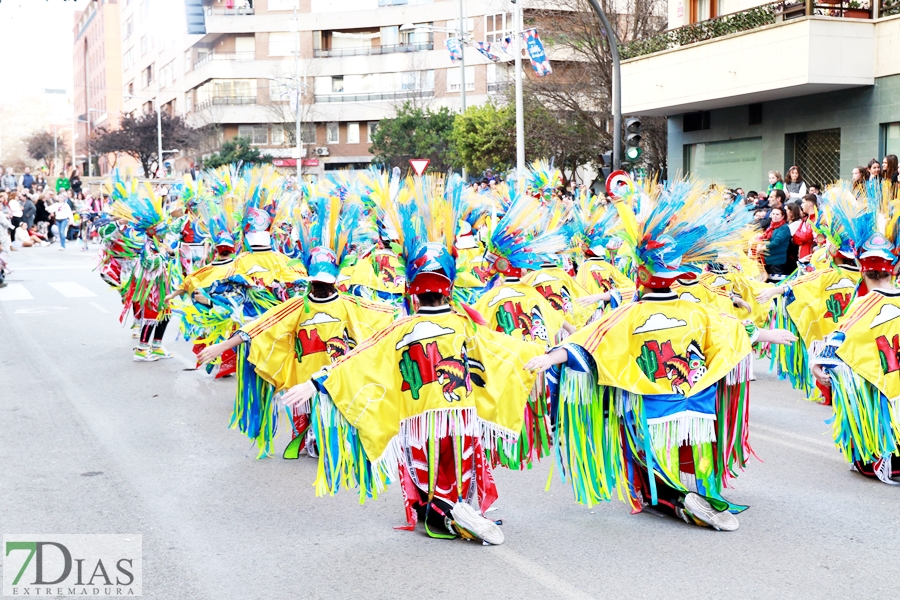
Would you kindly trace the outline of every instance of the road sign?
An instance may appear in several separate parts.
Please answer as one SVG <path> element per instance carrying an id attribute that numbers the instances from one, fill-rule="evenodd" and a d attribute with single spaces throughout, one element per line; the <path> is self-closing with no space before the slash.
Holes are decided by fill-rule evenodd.
<path id="1" fill-rule="evenodd" d="M 430 159 L 410 159 L 409 162 L 412 168 L 417 175 L 421 176 L 430 163 Z"/>

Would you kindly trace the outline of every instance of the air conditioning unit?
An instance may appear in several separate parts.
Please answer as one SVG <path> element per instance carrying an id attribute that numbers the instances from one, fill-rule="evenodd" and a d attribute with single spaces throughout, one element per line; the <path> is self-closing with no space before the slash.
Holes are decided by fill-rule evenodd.
<path id="1" fill-rule="evenodd" d="M 329 148 L 325 147 L 318 147 L 314 149 L 317 156 L 328 156 L 329 154 Z"/>

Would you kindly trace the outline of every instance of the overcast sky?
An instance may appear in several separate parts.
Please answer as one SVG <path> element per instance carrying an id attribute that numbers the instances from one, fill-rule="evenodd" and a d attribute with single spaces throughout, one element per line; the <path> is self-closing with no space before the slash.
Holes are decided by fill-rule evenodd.
<path id="1" fill-rule="evenodd" d="M 3 84 L 0 88 L 0 102 L 11 101 L 10 95 L 40 93 L 44 88 L 73 90 L 73 62 L 72 58 L 74 13 L 83 9 L 90 0 L 0 0 L 0 71 L 3 75 Z"/>

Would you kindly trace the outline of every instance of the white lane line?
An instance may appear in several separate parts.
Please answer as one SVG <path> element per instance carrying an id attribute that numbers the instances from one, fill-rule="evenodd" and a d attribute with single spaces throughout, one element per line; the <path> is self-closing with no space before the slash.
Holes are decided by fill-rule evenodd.
<path id="1" fill-rule="evenodd" d="M 96 302 L 90 302 L 91 307 L 92 306 L 102 313 L 110 313 L 110 311 L 106 308 Z"/>
<path id="2" fill-rule="evenodd" d="M 845 462 L 838 449 L 834 447 L 833 451 L 829 452 L 805 445 L 793 443 L 780 438 L 758 433 L 751 433 L 751 445 L 754 440 L 761 440 L 797 450 L 831 460 L 843 463 Z"/>
<path id="3" fill-rule="evenodd" d="M 24 285 L 19 283 L 10 283 L 5 287 L 0 289 L 0 301 L 32 300 L 34 299 L 30 292 L 26 289 Z"/>
<path id="4" fill-rule="evenodd" d="M 757 430 L 761 430 L 774 435 L 790 438 L 805 443 L 816 445 L 824 449 L 830 449 L 835 448 L 830 437 L 826 438 L 816 438 L 800 435 L 792 432 L 755 423 L 751 423 L 751 433 Z"/>
<path id="5" fill-rule="evenodd" d="M 88 269 L 93 269 L 96 267 L 92 264 L 87 265 L 57 265 L 43 266 L 21 267 L 16 267 L 15 272 L 24 271 L 54 270 Z"/>
<path id="6" fill-rule="evenodd" d="M 532 579 L 551 592 L 553 597 L 562 598 L 569 598 L 577 600 L 590 600 L 594 597 L 586 593 L 549 571 L 538 563 L 513 550 L 508 546 L 504 545 L 490 549 L 490 553 L 506 562 L 525 576 Z"/>
<path id="7" fill-rule="evenodd" d="M 75 282 L 49 282 L 49 285 L 55 289 L 65 297 L 69 298 L 90 297 L 95 297 L 98 295 L 85 287 Z"/>

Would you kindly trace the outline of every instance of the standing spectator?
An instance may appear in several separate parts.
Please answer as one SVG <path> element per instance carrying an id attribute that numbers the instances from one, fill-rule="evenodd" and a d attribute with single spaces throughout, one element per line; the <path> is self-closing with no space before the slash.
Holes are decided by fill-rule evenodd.
<path id="1" fill-rule="evenodd" d="M 34 184 L 33 191 L 42 191 L 47 186 L 47 182 L 45 177 L 43 171 L 39 171 L 34 177 Z"/>
<path id="2" fill-rule="evenodd" d="M 64 190 L 70 190 L 71 186 L 69 179 L 65 176 L 64 172 L 60 171 L 55 183 L 55 191 L 57 194 Z"/>
<path id="3" fill-rule="evenodd" d="M 73 169 L 69 178 L 70 188 L 73 194 L 77 194 L 81 193 L 82 189 L 82 183 L 78 173 L 77 169 Z"/>
<path id="4" fill-rule="evenodd" d="M 30 167 L 25 167 L 24 172 L 19 181 L 20 186 L 26 189 L 30 192 L 32 189 L 34 182 L 34 178 L 31 174 L 31 170 Z"/>
<path id="5" fill-rule="evenodd" d="M 48 235 L 49 230 L 50 214 L 47 207 L 48 205 L 51 192 L 49 190 L 45 190 L 35 203 L 36 212 L 35 213 L 35 222 L 37 230 L 43 234 Z"/>
<path id="6" fill-rule="evenodd" d="M 884 179 L 889 181 L 893 184 L 898 183 L 898 158 L 896 155 L 890 154 L 884 157 L 882 164 L 882 175 Z"/>
<path id="7" fill-rule="evenodd" d="M 802 198 L 807 192 L 807 188 L 806 184 L 803 180 L 799 167 L 795 165 L 788 170 L 784 186 L 785 191 L 790 201 L 795 201 L 799 204 Z"/>
<path id="8" fill-rule="evenodd" d="M 810 184 L 808 189 L 809 193 L 816 196 L 817 200 L 821 200 L 821 187 L 817 184 Z"/>
<path id="9" fill-rule="evenodd" d="M 780 172 L 776 171 L 769 171 L 768 178 L 769 184 L 767 188 L 766 194 L 767 198 L 773 190 L 777 189 L 781 190 L 784 189 L 784 185 L 782 177 Z"/>
<path id="10" fill-rule="evenodd" d="M 770 218 L 771 222 L 762 237 L 763 241 L 767 242 L 765 247 L 766 265 L 766 270 L 769 275 L 769 281 L 782 281 L 787 274 L 788 258 L 788 253 L 790 242 L 790 231 L 786 221 L 786 213 L 784 207 L 775 207 L 770 210 Z"/>
<path id="11" fill-rule="evenodd" d="M 74 213 L 64 197 L 55 208 L 55 215 L 60 241 L 60 250 L 65 250 L 66 236 L 69 221 L 71 221 Z"/>
<path id="12" fill-rule="evenodd" d="M 34 225 L 36 213 L 36 206 L 32 198 L 32 195 L 26 193 L 22 203 L 22 216 L 21 221 L 27 225 L 27 229 L 31 230 Z"/>
<path id="13" fill-rule="evenodd" d="M 17 189 L 17 180 L 11 167 L 6 168 L 6 173 L 0 180 L 0 188 L 4 191 L 8 193 L 14 193 Z"/>
<path id="14" fill-rule="evenodd" d="M 865 166 L 858 166 L 853 168 L 852 174 L 852 178 L 851 182 L 853 186 L 860 185 L 864 184 L 868 177 L 868 172 Z"/>
<path id="15" fill-rule="evenodd" d="M 874 158 L 869 161 L 867 168 L 868 175 L 867 178 L 868 181 L 880 181 L 882 177 L 881 176 L 881 163 Z"/>

